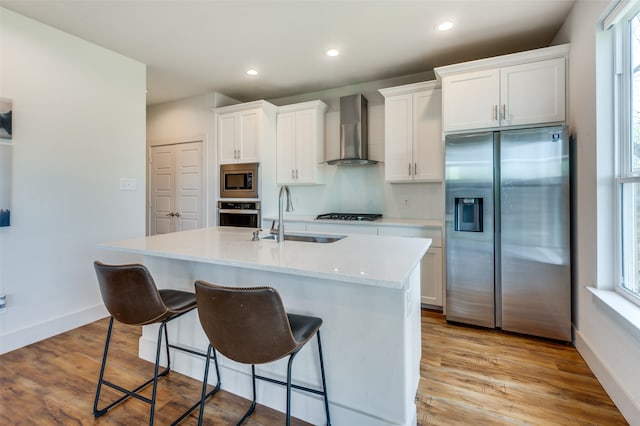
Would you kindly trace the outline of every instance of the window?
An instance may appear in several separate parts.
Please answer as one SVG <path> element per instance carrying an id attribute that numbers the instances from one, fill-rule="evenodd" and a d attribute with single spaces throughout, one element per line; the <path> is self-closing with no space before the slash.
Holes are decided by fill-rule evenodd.
<path id="1" fill-rule="evenodd" d="M 617 154 L 616 183 L 618 195 L 617 204 L 619 223 L 618 238 L 620 274 L 617 290 L 640 304 L 640 8 L 635 6 L 617 26 L 620 42 L 617 49 L 621 65 L 619 91 L 619 130 L 617 140 Z"/>

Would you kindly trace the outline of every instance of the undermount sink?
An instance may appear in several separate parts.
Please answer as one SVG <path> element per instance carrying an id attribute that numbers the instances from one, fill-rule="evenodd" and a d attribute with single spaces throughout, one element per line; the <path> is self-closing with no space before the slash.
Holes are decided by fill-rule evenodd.
<path id="1" fill-rule="evenodd" d="M 309 242 L 318 243 L 331 243 L 337 241 L 346 237 L 346 235 L 335 235 L 313 234 L 284 234 L 284 240 L 295 241 Z M 261 239 L 274 239 L 277 237 L 274 235 L 267 235 Z"/>

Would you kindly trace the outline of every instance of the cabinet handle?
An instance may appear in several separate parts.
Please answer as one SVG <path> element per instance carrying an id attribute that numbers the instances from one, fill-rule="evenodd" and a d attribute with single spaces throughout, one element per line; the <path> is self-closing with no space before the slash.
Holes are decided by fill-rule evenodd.
<path id="1" fill-rule="evenodd" d="M 496 103 L 493 107 L 493 120 L 496 121 L 498 120 L 498 106 Z"/>
<path id="2" fill-rule="evenodd" d="M 299 173 L 298 169 L 295 169 L 295 178 L 298 179 L 299 177 Z"/>
<path id="3" fill-rule="evenodd" d="M 176 217 L 180 217 L 181 216 L 179 212 L 177 212 L 173 215 Z"/>
<path id="4" fill-rule="evenodd" d="M 171 217 L 175 216 L 175 213 L 171 212 L 169 214 L 168 212 L 165 216 Z"/>
<path id="5" fill-rule="evenodd" d="M 294 179 L 295 179 L 295 170 L 293 169 L 291 169 L 291 178 Z"/>
<path id="6" fill-rule="evenodd" d="M 417 163 L 414 163 L 414 176 L 417 175 Z"/>
<path id="7" fill-rule="evenodd" d="M 506 104 L 503 104 L 502 107 L 502 120 L 506 120 Z"/>
<path id="8" fill-rule="evenodd" d="M 412 170 L 411 166 L 411 163 L 408 163 L 408 175 L 411 176 L 411 168 Z"/>

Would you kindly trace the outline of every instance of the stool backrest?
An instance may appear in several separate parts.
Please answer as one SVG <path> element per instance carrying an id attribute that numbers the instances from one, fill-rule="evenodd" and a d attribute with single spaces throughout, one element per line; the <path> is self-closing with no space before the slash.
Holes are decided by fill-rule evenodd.
<path id="1" fill-rule="evenodd" d="M 107 309 L 114 319 L 125 324 L 136 325 L 142 325 L 154 323 L 162 320 L 169 315 L 169 311 L 163 301 L 151 275 L 145 266 L 140 264 L 110 265 L 95 260 L 94 264 L 103 301 Z"/>
<path id="2" fill-rule="evenodd" d="M 202 327 L 214 348 L 230 359 L 247 364 L 258 364 L 274 361 L 287 355 L 297 349 L 298 345 L 293 336 L 287 315 L 280 296 L 274 288 L 263 287 L 236 288 L 220 286 L 197 280 L 195 284 L 198 313 Z"/>

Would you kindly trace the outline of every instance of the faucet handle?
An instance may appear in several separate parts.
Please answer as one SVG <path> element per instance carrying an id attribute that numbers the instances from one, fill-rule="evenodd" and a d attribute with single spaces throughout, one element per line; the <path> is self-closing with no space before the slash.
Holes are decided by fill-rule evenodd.
<path id="1" fill-rule="evenodd" d="M 262 229 L 258 229 L 255 231 L 253 231 L 253 234 L 252 241 L 258 241 L 260 240 L 259 235 L 263 230 Z"/>
<path id="2" fill-rule="evenodd" d="M 269 232 L 271 233 L 269 234 L 277 234 L 277 229 L 275 225 L 276 221 L 274 219 L 272 222 L 271 228 Z"/>

